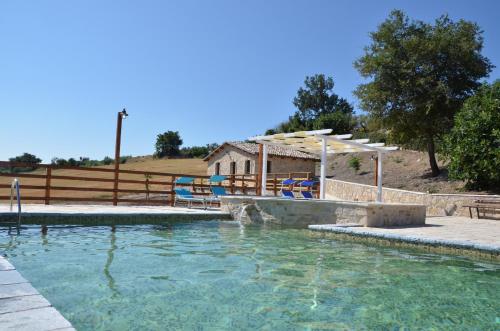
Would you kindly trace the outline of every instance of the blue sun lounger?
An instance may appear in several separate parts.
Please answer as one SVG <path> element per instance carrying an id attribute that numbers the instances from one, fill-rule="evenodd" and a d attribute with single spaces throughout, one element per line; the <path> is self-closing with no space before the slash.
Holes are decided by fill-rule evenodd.
<path id="1" fill-rule="evenodd" d="M 214 175 L 209 178 L 209 180 L 210 190 L 212 194 L 208 199 L 211 205 L 214 202 L 220 202 L 220 196 L 228 195 L 224 187 L 219 185 L 228 177 L 221 175 Z M 211 184 L 219 184 L 218 186 L 214 186 Z"/>
<path id="2" fill-rule="evenodd" d="M 202 203 L 205 210 L 207 208 L 206 203 L 206 199 L 203 197 L 195 197 L 192 192 L 184 188 L 180 188 L 176 187 L 177 185 L 181 184 L 185 185 L 194 183 L 194 178 L 190 177 L 179 177 L 174 183 L 175 185 L 174 189 L 175 195 L 174 202 L 174 206 L 179 202 L 185 202 L 190 209 L 193 202 Z"/>
<path id="3" fill-rule="evenodd" d="M 291 199 L 295 199 L 295 197 L 292 191 L 283 187 L 286 186 L 294 185 L 297 181 L 292 179 L 287 179 L 281 182 L 281 196 L 284 198 Z"/>
<path id="4" fill-rule="evenodd" d="M 301 194 L 304 199 L 314 199 L 314 198 L 311 191 L 304 190 L 300 190 Z M 310 187 L 312 188 L 315 184 L 315 182 L 311 180 L 304 180 L 306 181 L 302 181 L 300 184 L 301 187 Z"/>

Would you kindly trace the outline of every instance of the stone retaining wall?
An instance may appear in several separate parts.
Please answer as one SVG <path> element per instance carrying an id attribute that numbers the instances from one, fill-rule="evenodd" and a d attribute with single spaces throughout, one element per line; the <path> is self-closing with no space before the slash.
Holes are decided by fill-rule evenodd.
<path id="1" fill-rule="evenodd" d="M 405 225 L 420 225 L 425 224 L 425 206 L 412 204 L 385 204 L 320 200 L 297 200 L 277 198 L 239 196 L 226 196 L 221 198 L 222 211 L 230 213 L 235 220 L 245 224 L 275 225 L 280 226 L 304 228 L 312 224 L 346 224 L 375 227 Z"/>
<path id="2" fill-rule="evenodd" d="M 390 203 L 407 203 L 422 204 L 427 206 L 427 216 L 469 216 L 469 209 L 461 206 L 470 203 L 475 200 L 489 198 L 500 198 L 498 195 L 479 195 L 457 194 L 432 194 L 388 188 L 383 188 L 383 202 Z M 339 200 L 360 201 L 367 202 L 376 200 L 376 196 L 377 188 L 374 186 L 336 180 L 330 179 L 326 179 L 326 199 Z"/>

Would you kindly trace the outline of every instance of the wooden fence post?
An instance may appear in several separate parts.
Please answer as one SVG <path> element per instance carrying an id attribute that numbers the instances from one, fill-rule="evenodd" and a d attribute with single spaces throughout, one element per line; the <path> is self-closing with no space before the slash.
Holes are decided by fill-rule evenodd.
<path id="1" fill-rule="evenodd" d="M 45 205 L 49 205 L 50 203 L 50 192 L 52 167 L 50 166 L 49 165 L 46 169 L 46 175 L 45 194 Z"/>
<path id="2" fill-rule="evenodd" d="M 171 188 L 170 201 L 170 205 L 173 206 L 175 205 L 175 198 L 174 183 L 176 179 L 176 176 L 171 176 L 171 185 L 170 190 Z"/>
<path id="3" fill-rule="evenodd" d="M 230 183 L 231 187 L 230 188 L 231 194 L 234 194 L 235 192 L 235 176 L 233 173 L 230 178 Z"/>
<path id="4" fill-rule="evenodd" d="M 274 196 L 277 196 L 277 174 L 274 174 L 273 184 L 273 188 Z"/>
<path id="5" fill-rule="evenodd" d="M 245 196 L 246 193 L 245 180 L 245 176 L 243 173 L 241 180 L 242 192 Z"/>

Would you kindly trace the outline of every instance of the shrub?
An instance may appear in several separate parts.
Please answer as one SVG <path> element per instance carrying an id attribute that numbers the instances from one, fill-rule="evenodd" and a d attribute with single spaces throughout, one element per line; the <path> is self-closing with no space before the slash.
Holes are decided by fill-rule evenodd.
<path id="1" fill-rule="evenodd" d="M 467 100 L 462 108 L 454 118 L 454 127 L 444 140 L 443 151 L 444 158 L 449 162 L 448 169 L 450 178 L 466 181 L 466 188 L 483 189 L 500 188 L 500 80 L 490 85 L 486 84 L 481 87 L 477 94 Z"/>
<path id="2" fill-rule="evenodd" d="M 349 159 L 348 163 L 349 167 L 353 169 L 355 172 L 356 173 L 360 170 L 361 162 L 360 158 L 356 157 L 357 156 L 353 156 Z"/>

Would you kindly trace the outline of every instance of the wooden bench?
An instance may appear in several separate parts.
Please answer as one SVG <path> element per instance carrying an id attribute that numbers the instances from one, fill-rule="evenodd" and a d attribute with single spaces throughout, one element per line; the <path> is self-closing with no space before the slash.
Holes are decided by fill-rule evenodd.
<path id="1" fill-rule="evenodd" d="M 481 209 L 483 212 L 483 217 L 485 216 L 485 212 L 486 210 L 493 214 L 500 212 L 500 199 L 496 200 L 490 199 L 486 200 L 477 200 L 470 204 L 466 204 L 462 206 L 468 208 L 469 208 L 470 217 L 473 218 L 472 211 L 472 209 L 476 209 L 477 216 L 478 220 L 480 218 L 480 214 L 479 210 Z"/>

